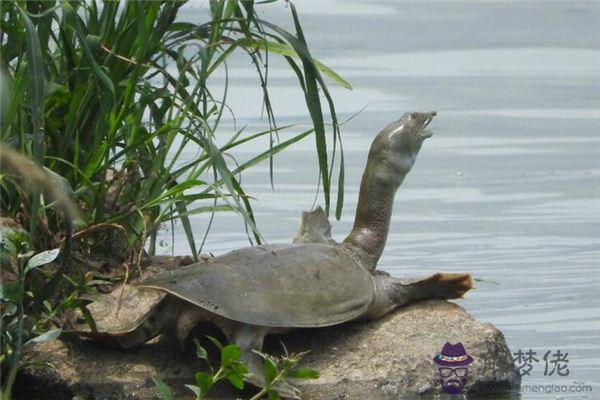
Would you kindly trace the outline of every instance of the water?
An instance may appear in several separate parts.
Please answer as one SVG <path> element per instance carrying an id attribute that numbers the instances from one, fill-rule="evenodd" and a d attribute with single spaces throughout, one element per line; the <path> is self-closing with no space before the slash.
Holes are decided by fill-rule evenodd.
<path id="1" fill-rule="evenodd" d="M 425 143 L 415 167 L 397 195 L 389 241 L 379 267 L 399 276 L 416 276 L 438 271 L 469 271 L 478 279 L 477 288 L 459 303 L 479 320 L 491 322 L 503 331 L 513 352 L 532 349 L 540 360 L 523 380 L 523 385 L 569 385 L 578 380 L 592 386 L 593 393 L 522 394 L 523 398 L 600 399 L 600 200 L 600 2 L 489 2 L 485 1 L 403 2 L 381 1 L 374 4 L 346 0 L 296 2 L 313 55 L 351 81 L 355 90 L 331 89 L 342 121 L 366 105 L 366 109 L 342 127 L 346 161 L 346 202 L 342 220 L 334 223 L 334 237 L 341 241 L 351 228 L 357 199 L 359 181 L 372 137 L 384 126 L 408 110 L 438 110 L 438 116 L 431 126 L 436 135 Z M 300 211 L 311 208 L 317 180 L 316 157 L 311 139 L 293 146 L 275 160 L 275 192 L 270 189 L 267 164 L 249 170 L 242 179 L 246 191 L 253 197 L 257 220 L 267 242 L 287 242 L 294 236 Z M 233 87 L 229 97 L 237 117 L 237 126 L 247 124 L 250 132 L 267 124 L 259 118 L 261 107 L 256 78 L 248 59 L 236 59 L 230 66 Z M 279 123 L 300 122 L 307 126 L 307 112 L 295 79 L 285 64 L 271 60 L 270 89 Z M 238 217 L 232 214 L 220 214 L 204 250 L 218 254 L 248 244 Z M 550 350 L 568 352 L 569 376 L 545 376 L 543 355 Z M 271 5 L 263 15 L 292 29 L 286 8 Z M 163 247 L 162 252 L 189 253 L 181 228 L 176 226 L 174 249 Z M 252 144 L 234 154 L 242 161 L 257 153 L 264 143 Z M 203 7 L 194 4 L 185 19 L 201 22 Z M 203 216 L 193 218 L 194 228 L 202 233 L 208 220 Z M 165 231 L 162 237 L 168 243 L 171 233 Z"/>

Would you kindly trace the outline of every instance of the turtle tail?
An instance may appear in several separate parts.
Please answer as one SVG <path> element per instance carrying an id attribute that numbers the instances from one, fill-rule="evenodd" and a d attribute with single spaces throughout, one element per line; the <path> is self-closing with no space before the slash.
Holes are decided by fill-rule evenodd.
<path id="1" fill-rule="evenodd" d="M 107 346 L 125 349 L 127 349 L 139 346 L 163 332 L 178 314 L 178 303 L 170 296 L 166 296 L 160 302 L 153 307 L 150 311 L 128 328 L 122 330 L 110 332 L 98 331 L 93 332 L 87 331 L 74 331 L 73 333 L 80 337 L 84 337 Z"/>

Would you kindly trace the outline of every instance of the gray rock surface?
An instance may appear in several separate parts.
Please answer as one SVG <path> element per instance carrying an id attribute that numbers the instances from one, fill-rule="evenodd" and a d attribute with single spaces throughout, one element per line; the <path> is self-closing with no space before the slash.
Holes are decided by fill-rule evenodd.
<path id="1" fill-rule="evenodd" d="M 304 383 L 303 388 L 307 399 L 331 399 L 335 398 L 354 399 L 397 399 L 402 393 L 406 396 L 439 392 L 436 364 L 432 360 L 446 342 L 454 343 L 462 342 L 468 352 L 474 359 L 473 364 L 469 365 L 469 379 L 467 391 L 472 393 L 489 392 L 504 392 L 518 389 L 520 381 L 504 337 L 493 325 L 481 323 L 473 319 L 460 307 L 455 304 L 443 301 L 426 301 L 401 309 L 381 320 L 369 322 L 361 322 L 323 329 L 317 334 L 304 335 L 299 331 L 286 336 L 289 342 L 313 350 L 305 360 L 306 364 L 320 372 L 320 379 Z"/>
<path id="2" fill-rule="evenodd" d="M 355 322 L 329 328 L 297 330 L 286 335 L 269 337 L 264 350 L 280 354 L 283 342 L 290 352 L 311 351 L 302 362 L 303 366 L 310 367 L 320 372 L 320 379 L 298 382 L 305 399 L 396 399 L 438 393 L 437 368 L 432 359 L 447 341 L 451 343 L 462 342 L 474 361 L 469 367 L 469 379 L 466 390 L 472 393 L 490 392 L 495 393 L 518 389 L 520 380 L 503 335 L 494 326 L 474 320 L 458 305 L 443 301 L 426 301 L 401 309 L 378 321 Z M 29 350 L 25 357 L 27 361 L 51 363 L 55 368 L 28 367 L 19 378 L 19 398 L 45 398 L 60 399 L 76 397 L 83 399 L 156 399 L 152 378 L 159 375 L 182 395 L 192 394 L 182 385 L 194 382 L 194 373 L 205 368 L 203 362 L 195 358 L 192 345 L 183 350 L 176 344 L 162 337 L 139 348 L 126 351 L 105 348 L 90 342 L 53 342 L 41 344 Z M 121 326 L 141 315 L 157 300 L 156 292 L 140 291 L 128 286 L 122 296 L 122 305 L 118 317 L 115 312 L 120 289 L 104 296 L 90 307 L 101 329 Z M 223 385 L 215 389 L 214 398 L 228 398 L 245 397 L 253 392 L 251 388 L 244 393 Z M 201 338 L 206 332 L 205 327 L 201 327 L 193 334 Z M 210 335 L 219 335 L 213 328 Z"/>

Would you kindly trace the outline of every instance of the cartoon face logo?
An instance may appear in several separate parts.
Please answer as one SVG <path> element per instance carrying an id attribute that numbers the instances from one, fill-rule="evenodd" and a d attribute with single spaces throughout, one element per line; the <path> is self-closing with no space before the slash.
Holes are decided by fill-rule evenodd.
<path id="1" fill-rule="evenodd" d="M 446 341 L 440 353 L 432 359 L 438 366 L 438 370 L 443 392 L 450 394 L 457 394 L 461 392 L 467 381 L 468 375 L 468 365 L 473 362 L 473 357 L 467 354 L 463 344 L 459 342 L 453 345 Z"/>

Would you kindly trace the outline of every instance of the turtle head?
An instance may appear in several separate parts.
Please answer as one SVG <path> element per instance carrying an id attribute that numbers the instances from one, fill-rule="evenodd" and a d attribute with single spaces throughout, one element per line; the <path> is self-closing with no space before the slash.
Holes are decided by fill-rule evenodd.
<path id="1" fill-rule="evenodd" d="M 383 165 L 394 168 L 394 172 L 404 174 L 408 173 L 412 167 L 423 142 L 427 138 L 431 137 L 433 133 L 426 129 L 434 117 L 437 113 L 433 111 L 424 113 L 420 112 L 410 112 L 405 114 L 398 120 L 387 126 L 377 137 L 373 143 L 370 156 L 380 159 Z"/>

